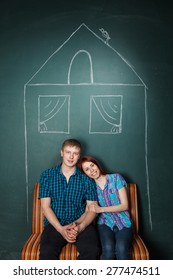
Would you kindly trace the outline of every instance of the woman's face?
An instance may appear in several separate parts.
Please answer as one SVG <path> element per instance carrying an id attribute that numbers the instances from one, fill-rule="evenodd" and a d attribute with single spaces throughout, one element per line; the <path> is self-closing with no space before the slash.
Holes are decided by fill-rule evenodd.
<path id="1" fill-rule="evenodd" d="M 95 180 L 99 178 L 101 174 L 100 171 L 100 170 L 97 165 L 92 162 L 84 162 L 82 165 L 83 170 L 86 175 Z"/>

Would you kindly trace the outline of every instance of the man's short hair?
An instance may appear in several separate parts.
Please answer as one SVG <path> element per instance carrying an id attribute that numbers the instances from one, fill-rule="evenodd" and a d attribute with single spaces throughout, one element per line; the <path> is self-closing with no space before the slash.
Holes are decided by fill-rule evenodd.
<path id="1" fill-rule="evenodd" d="M 74 146 L 80 149 L 81 151 L 81 144 L 78 140 L 74 139 L 68 139 L 64 141 L 62 145 L 61 150 L 62 150 L 67 146 L 69 146 L 74 147 Z"/>

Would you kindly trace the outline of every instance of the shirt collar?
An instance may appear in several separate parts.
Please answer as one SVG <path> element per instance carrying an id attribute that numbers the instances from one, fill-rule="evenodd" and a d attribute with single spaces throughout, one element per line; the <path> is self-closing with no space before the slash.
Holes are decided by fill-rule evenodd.
<path id="1" fill-rule="evenodd" d="M 76 165 L 74 173 L 73 172 L 72 177 L 73 175 L 77 175 L 81 172 L 80 171 L 79 169 Z M 60 173 L 63 174 L 62 169 L 61 170 L 62 162 L 59 167 Z"/>

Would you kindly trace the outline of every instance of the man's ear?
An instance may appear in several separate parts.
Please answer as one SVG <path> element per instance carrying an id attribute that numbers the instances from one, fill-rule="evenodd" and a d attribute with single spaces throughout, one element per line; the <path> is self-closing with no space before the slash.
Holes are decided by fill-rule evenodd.
<path id="1" fill-rule="evenodd" d="M 60 152 L 61 157 L 63 157 L 63 153 L 62 148 Z"/>

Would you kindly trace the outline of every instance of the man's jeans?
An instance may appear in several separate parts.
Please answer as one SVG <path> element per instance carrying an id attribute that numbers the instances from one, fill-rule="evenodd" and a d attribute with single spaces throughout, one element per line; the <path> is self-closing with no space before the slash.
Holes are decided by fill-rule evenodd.
<path id="1" fill-rule="evenodd" d="M 59 257 L 62 247 L 66 245 L 68 243 L 67 242 L 62 236 L 59 232 L 57 232 L 53 226 L 49 224 L 45 228 L 41 236 L 40 247 L 40 260 L 54 260 L 59 259 Z M 81 260 L 93 260 L 98 259 L 100 251 L 100 246 L 98 234 L 94 226 L 91 224 L 82 231 L 78 236 L 75 244 L 79 253 L 78 259 Z"/>

